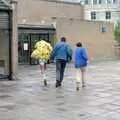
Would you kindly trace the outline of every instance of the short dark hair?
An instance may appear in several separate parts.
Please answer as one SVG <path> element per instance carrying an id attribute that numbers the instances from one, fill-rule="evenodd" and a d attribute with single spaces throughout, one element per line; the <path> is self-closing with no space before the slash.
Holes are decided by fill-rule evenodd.
<path id="1" fill-rule="evenodd" d="M 61 37 L 61 41 L 64 42 L 66 42 L 66 38 L 65 37 Z"/>
<path id="2" fill-rule="evenodd" d="M 78 47 L 82 47 L 82 44 L 83 43 L 79 42 L 75 45 Z"/>

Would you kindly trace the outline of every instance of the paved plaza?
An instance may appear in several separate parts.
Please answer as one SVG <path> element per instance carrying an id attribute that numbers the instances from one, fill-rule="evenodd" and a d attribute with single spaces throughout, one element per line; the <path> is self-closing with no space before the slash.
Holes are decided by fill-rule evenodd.
<path id="1" fill-rule="evenodd" d="M 55 65 L 51 64 L 47 65 L 47 71 L 48 87 L 44 87 L 40 81 L 39 66 L 19 66 L 19 76 L 18 74 L 19 79 L 15 81 L 11 81 L 1 80 L 0 83 L 0 120 L 120 120 L 120 61 L 116 60 L 117 61 L 111 61 L 97 62 L 92 64 L 88 66 L 87 86 L 86 88 L 82 88 L 78 91 L 76 91 L 75 80 L 75 70 L 73 64 L 69 64 L 68 63 L 62 88 L 55 88 Z"/>

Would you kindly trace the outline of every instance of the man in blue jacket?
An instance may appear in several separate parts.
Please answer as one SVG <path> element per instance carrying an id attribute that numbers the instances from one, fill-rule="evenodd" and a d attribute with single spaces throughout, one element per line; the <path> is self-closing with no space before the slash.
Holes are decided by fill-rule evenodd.
<path id="1" fill-rule="evenodd" d="M 65 68 L 66 67 L 66 63 L 72 60 L 72 49 L 66 42 L 66 38 L 64 37 L 62 37 L 60 42 L 57 44 L 56 45 L 53 50 L 52 58 L 55 60 L 56 60 L 56 88 L 61 86 L 63 80 Z"/>

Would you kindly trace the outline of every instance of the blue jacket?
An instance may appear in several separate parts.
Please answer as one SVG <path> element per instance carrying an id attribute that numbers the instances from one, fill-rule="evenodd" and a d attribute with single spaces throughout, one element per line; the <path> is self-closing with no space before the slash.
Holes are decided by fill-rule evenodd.
<path id="1" fill-rule="evenodd" d="M 63 42 L 61 42 L 57 44 L 56 45 L 53 50 L 52 57 L 54 59 L 59 59 L 67 61 L 70 61 L 72 58 L 72 52 L 73 54 L 72 49 L 67 43 Z"/>
<path id="2" fill-rule="evenodd" d="M 88 56 L 85 48 L 79 47 L 77 49 L 76 47 L 75 54 L 75 67 L 78 68 L 87 66 L 87 64 Z"/>

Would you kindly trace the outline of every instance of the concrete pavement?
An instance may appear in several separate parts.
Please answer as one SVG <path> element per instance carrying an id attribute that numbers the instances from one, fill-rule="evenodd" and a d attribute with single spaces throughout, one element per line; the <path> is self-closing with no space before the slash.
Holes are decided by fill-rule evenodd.
<path id="1" fill-rule="evenodd" d="M 48 88 L 44 87 L 40 81 L 39 66 L 19 66 L 19 80 L 15 81 L 0 81 L 0 120 L 120 120 L 120 61 L 110 61 L 106 62 L 102 62 L 96 63 L 89 65 L 88 70 L 87 83 L 87 87 L 79 90 L 81 91 L 76 91 L 75 87 L 75 70 L 73 64 L 69 64 L 68 63 L 63 84 L 62 88 L 55 88 L 55 65 L 51 64 L 47 66 L 47 70 Z"/>

